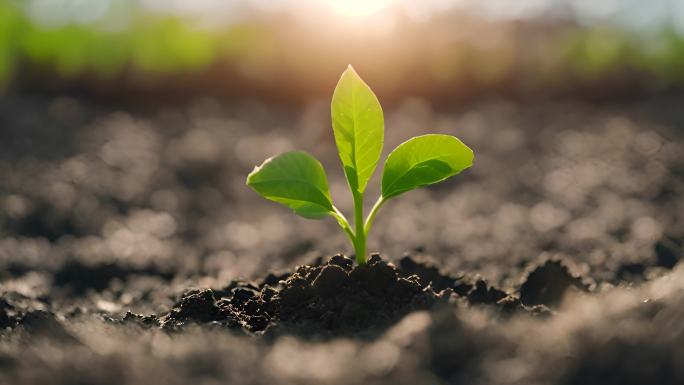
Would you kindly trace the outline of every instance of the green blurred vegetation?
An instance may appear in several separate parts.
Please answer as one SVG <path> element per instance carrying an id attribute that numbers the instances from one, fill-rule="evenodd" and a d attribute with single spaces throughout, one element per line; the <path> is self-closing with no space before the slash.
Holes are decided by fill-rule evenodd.
<path id="1" fill-rule="evenodd" d="M 244 25 L 234 25 L 229 28 L 218 30 L 210 30 L 197 27 L 178 16 L 166 16 L 132 13 L 129 27 L 119 30 L 108 30 L 106 24 L 98 22 L 78 24 L 74 23 L 57 26 L 42 26 L 31 22 L 22 8 L 20 1 L 0 0 L 0 83 L 6 83 L 19 63 L 37 67 L 44 71 L 54 71 L 57 76 L 66 77 L 86 74 L 104 78 L 111 78 L 130 68 L 152 74 L 169 74 L 178 72 L 202 70 L 220 58 L 235 57 L 252 44 L 257 35 L 256 28 Z"/>
<path id="2" fill-rule="evenodd" d="M 16 0 L 0 0 L 0 87 L 18 86 L 26 79 L 47 79 L 67 83 L 77 83 L 85 78 L 105 86 L 151 84 L 156 88 L 170 78 L 179 77 L 203 87 L 231 87 L 235 84 L 252 84 L 287 90 L 286 97 L 296 94 L 314 94 L 328 89 L 336 74 L 348 63 L 355 63 L 384 94 L 400 93 L 406 89 L 422 94 L 448 95 L 453 92 L 467 93 L 482 88 L 525 88 L 574 87 L 578 85 L 622 82 L 632 86 L 661 89 L 681 87 L 684 83 L 684 37 L 665 25 L 658 31 L 645 34 L 605 25 L 581 26 L 571 22 L 537 28 L 533 20 L 518 24 L 467 19 L 457 34 L 445 26 L 453 25 L 453 19 L 444 17 L 428 22 L 403 21 L 390 35 L 344 29 L 334 30 L 319 26 L 317 30 L 281 15 L 265 17 L 256 16 L 220 26 L 207 27 L 197 20 L 176 14 L 155 14 L 134 6 L 112 7 L 107 12 L 125 14 L 127 21 L 123 27 L 111 28 L 108 16 L 95 21 L 43 25 L 32 21 L 27 14 L 24 3 Z M 230 68 L 230 73 L 216 69 Z"/>
<path id="3" fill-rule="evenodd" d="M 670 28 L 666 28 L 652 35 L 646 37 L 614 29 L 597 28 L 588 30 L 577 30 L 568 34 L 559 43 L 561 57 L 567 60 L 568 70 L 572 71 L 589 80 L 597 80 L 614 73 L 620 74 L 637 73 L 648 76 L 648 81 L 652 81 L 661 86 L 674 85 L 680 85 L 684 80 L 684 39 Z"/>

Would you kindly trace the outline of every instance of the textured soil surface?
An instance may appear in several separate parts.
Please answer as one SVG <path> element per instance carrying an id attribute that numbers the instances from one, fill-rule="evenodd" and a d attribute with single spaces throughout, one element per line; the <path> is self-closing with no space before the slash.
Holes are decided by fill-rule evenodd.
<path id="1" fill-rule="evenodd" d="M 327 100 L 293 112 L 251 101 L 226 105 L 202 99 L 186 107 L 117 108 L 74 98 L 6 95 L 0 101 L 0 384 L 96 384 L 426 384 L 683 384 L 684 372 L 684 180 L 684 97 L 672 96 L 599 104 L 576 102 L 521 103 L 502 100 L 485 102 L 460 111 L 434 112 L 426 102 L 412 99 L 386 109 L 386 153 L 411 136 L 434 131 L 456 135 L 476 151 L 475 167 L 443 184 L 406 194 L 382 208 L 369 240 L 373 255 L 366 266 L 354 266 L 345 237 L 332 221 L 308 221 L 258 197 L 243 184 L 246 173 L 268 156 L 291 149 L 309 150 L 325 164 L 336 204 L 346 213 L 352 207 L 330 133 Z"/>

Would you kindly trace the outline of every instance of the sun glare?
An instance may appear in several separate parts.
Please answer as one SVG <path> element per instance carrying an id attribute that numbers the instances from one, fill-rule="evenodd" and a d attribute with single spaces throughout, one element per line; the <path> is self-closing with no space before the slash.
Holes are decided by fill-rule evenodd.
<path id="1" fill-rule="evenodd" d="M 325 0 L 325 1 L 333 11 L 341 15 L 352 17 L 366 17 L 382 10 L 397 2 L 397 0 Z"/>

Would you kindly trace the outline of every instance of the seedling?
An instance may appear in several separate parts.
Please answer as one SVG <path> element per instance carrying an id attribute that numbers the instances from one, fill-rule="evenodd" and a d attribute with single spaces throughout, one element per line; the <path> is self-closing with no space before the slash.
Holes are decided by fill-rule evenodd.
<path id="1" fill-rule="evenodd" d="M 363 265 L 366 261 L 366 240 L 378 211 L 387 201 L 411 190 L 440 182 L 471 166 L 474 158 L 472 150 L 455 137 L 447 135 L 431 134 L 415 137 L 401 144 L 389 154 L 385 162 L 381 185 L 381 193 L 365 220 L 363 205 L 366 187 L 380 159 L 384 141 L 384 117 L 380 103 L 370 88 L 358 75 L 350 65 L 342 75 L 334 91 L 331 106 L 332 125 L 339 156 L 354 200 L 354 229 L 342 213 L 333 204 L 324 168 L 318 160 L 306 152 L 289 152 L 267 159 L 248 175 L 246 184 L 265 198 L 283 204 L 302 217 L 313 219 L 321 219 L 329 216 L 333 217 L 346 233 L 354 247 L 357 264 Z"/>

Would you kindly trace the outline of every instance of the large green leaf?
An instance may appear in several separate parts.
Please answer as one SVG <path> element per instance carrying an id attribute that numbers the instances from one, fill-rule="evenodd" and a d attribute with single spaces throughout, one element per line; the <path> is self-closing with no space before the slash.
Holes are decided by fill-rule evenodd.
<path id="1" fill-rule="evenodd" d="M 283 204 L 292 209 L 298 214 L 306 218 L 319 219 L 334 212 L 325 171 L 319 161 L 307 153 L 303 152 L 288 152 L 266 160 L 262 165 L 256 167 L 247 177 L 247 184 L 265 198 Z"/>
<path id="2" fill-rule="evenodd" d="M 385 163 L 382 181 L 382 195 L 385 200 L 411 190 L 442 181 L 454 175 L 471 166 L 474 158 L 472 150 L 455 137 L 447 135 L 431 134 L 412 138 L 398 146 L 388 157 Z"/>
<path id="3" fill-rule="evenodd" d="M 331 107 L 332 124 L 336 143 L 341 161 L 349 184 L 352 189 L 359 192 L 363 192 L 378 163 L 382 150 L 384 139 L 384 119 L 382 109 L 377 98 L 370 88 L 358 75 L 350 65 L 342 75 L 335 89 L 332 100 Z"/>

